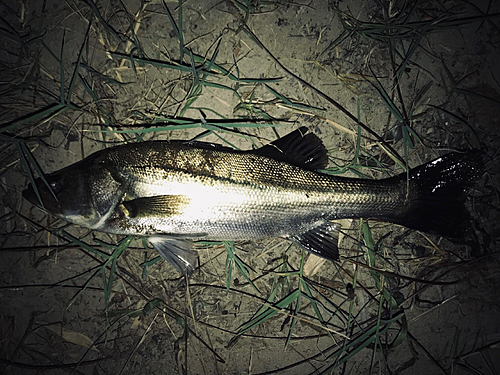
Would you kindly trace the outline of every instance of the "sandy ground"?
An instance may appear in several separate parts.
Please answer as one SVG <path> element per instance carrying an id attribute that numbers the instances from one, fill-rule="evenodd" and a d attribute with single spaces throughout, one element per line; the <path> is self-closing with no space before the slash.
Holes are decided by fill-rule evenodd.
<path id="1" fill-rule="evenodd" d="M 437 1 L 185 1 L 181 9 L 177 2 L 24 0 L 0 5 L 0 107 L 1 254 L 0 271 L 0 372 L 7 374 L 241 374 L 369 374 L 500 374 L 498 222 L 500 218 L 498 167 L 500 96 L 498 4 L 493 2 Z M 27 164 L 36 172 L 31 155 L 45 173 L 52 172 L 77 161 L 110 143 L 136 139 L 190 139 L 202 133 L 204 140 L 246 149 L 260 146 L 304 125 L 320 137 L 329 151 L 331 171 L 354 177 L 379 178 L 403 171 L 387 155 L 387 145 L 406 157 L 412 168 L 451 150 L 482 149 L 486 160 L 485 172 L 471 190 L 467 204 L 475 221 L 475 247 L 376 221 L 344 221 L 340 262 L 326 262 L 312 269 L 313 256 L 306 260 L 306 274 L 299 274 L 303 253 L 285 240 L 271 239 L 235 243 L 236 257 L 228 257 L 231 245 L 199 246 L 200 266 L 187 285 L 174 268 L 163 260 L 143 266 L 158 255 L 137 239 L 114 261 L 110 255 L 123 238 L 76 227 L 42 213 L 20 197 L 28 183 Z M 363 231 L 367 222 L 375 245 L 371 251 Z M 221 130 L 222 120 L 248 126 Z M 262 322 L 245 331 L 241 328 L 260 315 Z M 359 146 L 358 165 L 351 166 Z M 373 168 L 375 160 L 383 163 L 383 168 Z M 183 128 L 175 119 L 187 120 Z"/>

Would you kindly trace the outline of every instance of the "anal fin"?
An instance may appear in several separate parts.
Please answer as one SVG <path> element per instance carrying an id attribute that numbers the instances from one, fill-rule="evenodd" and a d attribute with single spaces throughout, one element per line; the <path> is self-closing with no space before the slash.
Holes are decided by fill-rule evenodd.
<path id="1" fill-rule="evenodd" d="M 290 239 L 299 246 L 305 250 L 321 257 L 334 261 L 339 260 L 338 241 L 338 232 L 339 226 L 330 222 L 326 222 L 304 233 L 293 235 Z"/>

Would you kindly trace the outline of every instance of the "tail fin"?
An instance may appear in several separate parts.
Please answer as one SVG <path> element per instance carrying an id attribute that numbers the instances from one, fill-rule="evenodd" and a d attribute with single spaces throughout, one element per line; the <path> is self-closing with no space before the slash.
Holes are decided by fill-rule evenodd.
<path id="1" fill-rule="evenodd" d="M 464 153 L 451 153 L 409 171 L 409 192 L 407 208 L 403 214 L 399 216 L 395 222 L 407 227 L 427 232 L 436 233 L 442 236 L 452 238 L 465 238 L 470 228 L 470 215 L 464 205 L 467 190 L 481 175 L 483 168 L 482 156 L 479 151 L 471 151 Z M 397 177 L 406 183 L 407 177 L 405 173 Z"/>

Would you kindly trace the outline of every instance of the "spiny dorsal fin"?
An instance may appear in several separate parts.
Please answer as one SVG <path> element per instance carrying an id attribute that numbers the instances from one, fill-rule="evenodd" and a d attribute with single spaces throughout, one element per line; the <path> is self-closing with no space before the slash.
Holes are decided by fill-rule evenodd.
<path id="1" fill-rule="evenodd" d="M 256 154 L 287 162 L 294 165 L 311 170 L 324 169 L 328 163 L 327 151 L 322 142 L 314 133 L 308 133 L 308 128 L 304 126 L 269 144 L 251 152 Z"/>

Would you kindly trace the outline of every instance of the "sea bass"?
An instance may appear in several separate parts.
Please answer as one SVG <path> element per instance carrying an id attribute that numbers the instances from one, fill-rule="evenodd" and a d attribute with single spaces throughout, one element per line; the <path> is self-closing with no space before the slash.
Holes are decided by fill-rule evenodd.
<path id="1" fill-rule="evenodd" d="M 303 249 L 332 260 L 339 259 L 332 220 L 344 218 L 373 218 L 448 237 L 462 237 L 468 228 L 469 216 L 464 204 L 466 190 L 480 175 L 482 168 L 481 157 L 475 152 L 449 154 L 397 176 L 379 180 L 340 177 L 322 173 L 328 162 L 326 150 L 319 138 L 303 127 L 257 150 L 241 151 L 209 143 L 182 141 L 151 141 L 121 145 L 101 150 L 76 163 L 36 181 L 38 194 L 30 184 L 22 195 L 33 204 L 55 216 L 90 229 L 116 234 L 145 236 L 162 255 L 181 271 L 190 275 L 197 266 L 197 256 L 191 245 L 194 240 L 249 240 L 274 236 L 289 239 Z"/>

